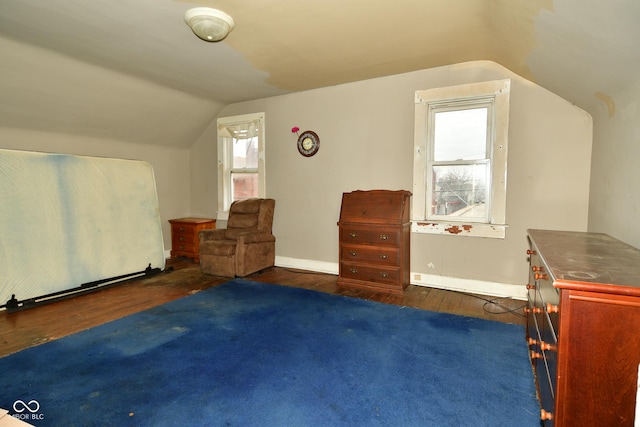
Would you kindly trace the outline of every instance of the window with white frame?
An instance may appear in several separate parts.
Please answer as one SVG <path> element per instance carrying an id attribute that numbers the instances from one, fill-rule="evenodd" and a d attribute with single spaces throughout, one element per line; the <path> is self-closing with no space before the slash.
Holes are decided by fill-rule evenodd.
<path id="1" fill-rule="evenodd" d="M 417 91 L 415 101 L 414 181 L 412 221 L 413 232 L 504 238 L 506 226 L 506 177 L 510 79 Z"/>
<path id="2" fill-rule="evenodd" d="M 255 197 L 265 197 L 266 190 L 265 173 L 265 149 L 264 126 L 265 117 L 264 113 L 250 114 L 217 119 L 218 149 L 218 219 L 225 221 L 228 217 L 228 211 L 232 202 Z"/>

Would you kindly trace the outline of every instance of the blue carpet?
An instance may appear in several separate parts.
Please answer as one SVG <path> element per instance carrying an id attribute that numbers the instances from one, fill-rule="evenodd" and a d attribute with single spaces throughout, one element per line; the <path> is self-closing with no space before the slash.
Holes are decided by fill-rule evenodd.
<path id="1" fill-rule="evenodd" d="M 242 280 L 236 280 L 107 324 L 1 358 L 0 406 L 14 414 L 18 410 L 36 426 L 449 426 L 539 426 L 539 410 L 522 326 L 407 308 L 293 288 Z"/>

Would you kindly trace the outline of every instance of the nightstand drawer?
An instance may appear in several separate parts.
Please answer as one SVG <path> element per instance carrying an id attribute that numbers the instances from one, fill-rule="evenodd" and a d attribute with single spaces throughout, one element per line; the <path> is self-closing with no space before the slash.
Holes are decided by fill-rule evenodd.
<path id="1" fill-rule="evenodd" d="M 172 224 L 172 236 L 192 236 L 194 233 L 197 227 L 193 224 L 181 223 L 176 223 Z"/>
<path id="2" fill-rule="evenodd" d="M 172 246 L 175 245 L 189 244 L 194 245 L 199 244 L 198 237 L 197 233 L 194 230 L 191 234 L 181 233 L 177 233 L 177 234 L 172 231 Z"/>
<path id="3" fill-rule="evenodd" d="M 179 242 L 174 241 L 172 244 L 172 252 L 176 253 L 180 252 L 182 256 L 184 256 L 191 257 L 188 255 L 192 254 L 195 254 L 197 250 L 195 244 L 187 244 Z"/>

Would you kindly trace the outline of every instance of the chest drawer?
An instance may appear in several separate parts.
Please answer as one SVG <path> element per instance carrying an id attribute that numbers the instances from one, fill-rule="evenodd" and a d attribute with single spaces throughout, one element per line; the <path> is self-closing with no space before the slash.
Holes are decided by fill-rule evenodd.
<path id="1" fill-rule="evenodd" d="M 555 407 L 555 393 L 557 373 L 557 342 L 558 320 L 558 291 L 554 288 L 548 273 L 548 268 L 538 254 L 536 248 L 532 248 L 528 252 L 530 260 L 529 285 L 529 302 L 527 322 L 527 329 L 529 337 L 530 358 L 535 372 L 536 386 L 542 409 L 553 414 Z M 544 420 L 544 426 L 552 425 L 552 421 Z"/>
<path id="2" fill-rule="evenodd" d="M 340 262 L 340 275 L 345 279 L 347 279 L 392 285 L 399 285 L 400 271 L 398 267 L 387 267 L 380 265 L 367 265 L 345 262 Z"/>
<path id="3" fill-rule="evenodd" d="M 401 231 L 398 227 L 370 227 L 351 225 L 340 227 L 340 242 L 350 244 L 386 245 L 397 246 L 400 241 Z"/>
<path id="4" fill-rule="evenodd" d="M 553 285 L 549 273 L 549 269 L 538 255 L 535 254 L 531 256 L 530 265 L 531 270 L 530 277 L 530 282 L 533 283 L 536 290 L 536 309 L 538 324 L 541 328 L 541 337 L 544 342 L 551 344 L 557 344 L 559 327 L 559 291 Z"/>
<path id="5" fill-rule="evenodd" d="M 352 245 L 344 244 L 340 246 L 340 260 L 347 262 L 374 263 L 379 265 L 392 266 L 398 266 L 400 259 L 400 252 L 398 247 L 358 245 Z"/>

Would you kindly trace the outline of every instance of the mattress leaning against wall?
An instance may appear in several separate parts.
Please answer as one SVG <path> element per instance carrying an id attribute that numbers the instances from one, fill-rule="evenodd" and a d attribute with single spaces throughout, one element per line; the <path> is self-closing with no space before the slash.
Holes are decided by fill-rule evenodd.
<path id="1" fill-rule="evenodd" d="M 133 274 L 148 269 L 163 269 L 165 265 L 163 240 L 155 180 L 151 164 L 141 161 L 7 150 L 0 149 L 0 304 L 13 300 L 7 307 L 15 305 L 15 301 L 35 300 L 40 296 L 58 293 L 90 283 Z"/>

